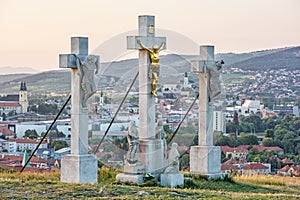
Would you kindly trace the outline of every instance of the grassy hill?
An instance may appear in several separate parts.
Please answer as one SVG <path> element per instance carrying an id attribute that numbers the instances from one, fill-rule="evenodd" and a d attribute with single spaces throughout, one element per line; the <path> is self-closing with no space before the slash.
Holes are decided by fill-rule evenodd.
<path id="1" fill-rule="evenodd" d="M 24 172 L 21 174 L 18 172 L 0 172 L 0 189 L 1 187 L 0 199 L 73 199 L 77 198 L 82 199 L 225 199 L 269 199 L 300 199 L 300 178 L 291 177 L 265 176 L 238 177 L 224 181 L 209 181 L 199 176 L 195 176 L 191 177 L 191 181 L 187 181 L 184 187 L 178 188 L 165 188 L 157 186 L 152 182 L 147 182 L 140 186 L 126 184 L 122 184 L 115 182 L 115 177 L 118 172 L 107 168 L 102 168 L 99 172 L 98 184 L 78 184 L 64 183 L 60 182 L 60 176 L 58 172 L 50 173 L 30 173 Z"/>

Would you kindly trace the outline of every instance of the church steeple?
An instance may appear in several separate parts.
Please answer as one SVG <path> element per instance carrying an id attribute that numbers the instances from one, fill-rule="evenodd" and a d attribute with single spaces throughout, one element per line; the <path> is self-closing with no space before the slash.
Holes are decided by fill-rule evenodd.
<path id="1" fill-rule="evenodd" d="M 25 80 L 23 83 L 23 81 L 21 82 L 20 91 L 27 91 Z"/>
<path id="2" fill-rule="evenodd" d="M 27 112 L 28 104 L 28 99 L 27 95 L 28 95 L 27 89 L 25 81 L 22 81 L 21 84 L 19 94 L 19 104 L 21 105 L 22 109 L 22 113 L 26 113 Z"/>

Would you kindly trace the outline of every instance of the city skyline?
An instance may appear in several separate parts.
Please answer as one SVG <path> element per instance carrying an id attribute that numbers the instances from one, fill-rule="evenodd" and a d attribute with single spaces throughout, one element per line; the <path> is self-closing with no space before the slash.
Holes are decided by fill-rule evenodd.
<path id="1" fill-rule="evenodd" d="M 240 53 L 261 50 L 294 46 L 300 45 L 299 41 L 300 29 L 298 20 L 300 16 L 300 2 L 296 0 L 260 0 L 244 1 L 234 0 L 220 1 L 214 0 L 210 1 L 194 0 L 183 3 L 175 3 L 169 0 L 163 1 L 139 1 L 135 0 L 129 1 L 102 1 L 92 0 L 62 1 L 54 0 L 49 2 L 33 0 L 24 1 L 10 0 L 0 0 L 0 24 L 2 32 L 0 39 L 0 67 L 10 66 L 15 67 L 30 67 L 41 71 L 58 69 L 58 54 L 70 52 L 70 36 L 89 36 L 89 46 L 90 52 L 117 35 L 137 29 L 137 19 L 139 15 L 154 15 L 156 19 L 156 29 L 170 30 L 191 40 L 197 45 L 212 44 L 216 46 L 216 53 Z M 190 49 L 184 44 L 180 44 L 183 48 Z M 198 54 L 197 50 L 193 50 L 194 54 Z"/>

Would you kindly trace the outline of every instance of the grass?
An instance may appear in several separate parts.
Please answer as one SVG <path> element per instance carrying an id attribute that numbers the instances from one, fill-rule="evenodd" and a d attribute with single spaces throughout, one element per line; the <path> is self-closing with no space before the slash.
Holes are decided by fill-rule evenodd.
<path id="1" fill-rule="evenodd" d="M 165 188 L 157 186 L 149 186 L 146 184 L 139 186 L 127 184 L 121 184 L 115 181 L 115 177 L 120 172 L 107 168 L 99 169 L 98 184 L 78 184 L 64 183 L 60 182 L 60 175 L 58 172 L 52 173 L 31 173 L 23 172 L 23 173 L 4 171 L 0 172 L 0 199 L 78 199 L 155 199 L 269 199 L 300 199 L 300 178 L 269 176 L 245 176 L 228 178 L 224 181 L 220 180 L 210 181 L 202 176 L 194 176 L 186 174 L 185 177 L 191 177 L 186 182 L 185 186 L 180 188 Z"/>

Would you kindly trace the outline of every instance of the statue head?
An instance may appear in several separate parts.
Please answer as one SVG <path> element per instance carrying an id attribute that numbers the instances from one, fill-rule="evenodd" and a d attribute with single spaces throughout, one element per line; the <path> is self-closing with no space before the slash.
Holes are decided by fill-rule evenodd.
<path id="1" fill-rule="evenodd" d="M 154 44 L 152 48 L 154 52 L 158 52 L 159 49 L 158 45 Z"/>
<path id="2" fill-rule="evenodd" d="M 176 143 L 172 143 L 172 149 L 176 149 L 177 151 L 178 144 Z"/>
<path id="3" fill-rule="evenodd" d="M 87 62 L 95 64 L 97 61 L 97 57 L 92 55 L 88 55 L 86 59 Z"/>

